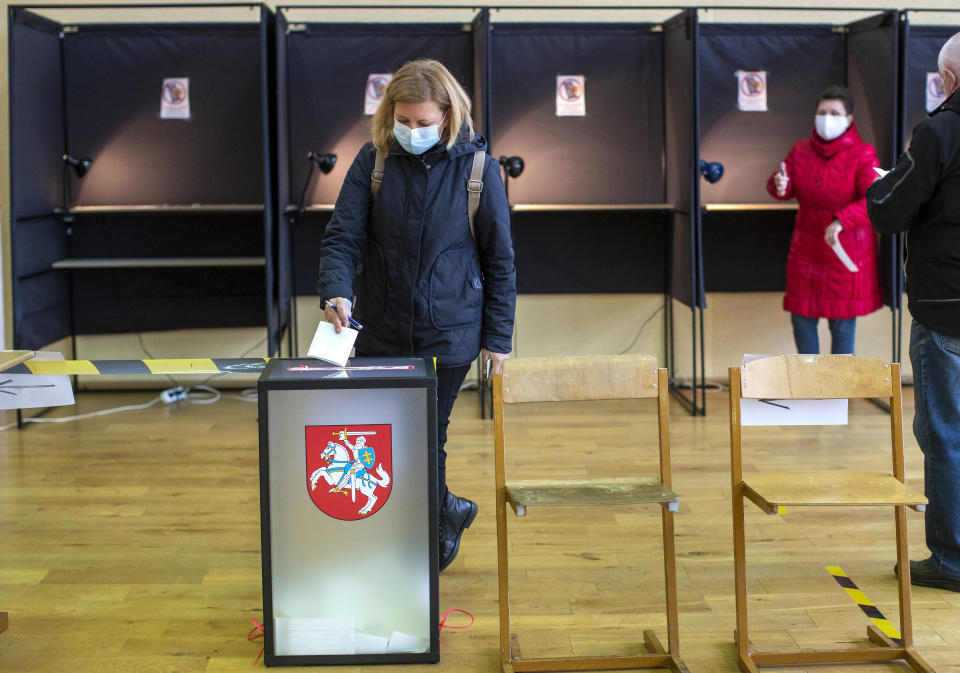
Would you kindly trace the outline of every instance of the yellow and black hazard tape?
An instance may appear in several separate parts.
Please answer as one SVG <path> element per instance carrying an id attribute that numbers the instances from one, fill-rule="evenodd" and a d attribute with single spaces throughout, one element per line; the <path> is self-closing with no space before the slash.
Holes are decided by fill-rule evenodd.
<path id="1" fill-rule="evenodd" d="M 902 639 L 900 633 L 897 629 L 863 593 L 839 566 L 826 566 L 827 570 L 850 597 L 861 609 L 864 613 L 878 628 L 883 634 L 902 645 Z"/>
<path id="2" fill-rule="evenodd" d="M 258 373 L 266 367 L 270 358 L 234 358 L 230 359 L 212 358 L 188 358 L 184 359 L 103 360 L 30 360 L 14 366 L 3 372 L 9 374 L 64 375 L 160 375 L 183 374 L 237 374 Z"/>

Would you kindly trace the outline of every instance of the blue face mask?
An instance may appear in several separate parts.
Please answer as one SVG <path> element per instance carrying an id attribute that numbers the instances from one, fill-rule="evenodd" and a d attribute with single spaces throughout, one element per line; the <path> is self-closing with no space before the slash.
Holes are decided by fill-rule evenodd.
<path id="1" fill-rule="evenodd" d="M 395 120 L 393 132 L 395 137 L 403 149 L 411 154 L 420 155 L 438 143 L 440 140 L 439 124 L 427 127 L 413 129 Z"/>

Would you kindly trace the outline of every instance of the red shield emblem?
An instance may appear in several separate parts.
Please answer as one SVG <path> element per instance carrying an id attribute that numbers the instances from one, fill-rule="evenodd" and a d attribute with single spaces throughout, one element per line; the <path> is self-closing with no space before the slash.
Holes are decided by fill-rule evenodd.
<path id="1" fill-rule="evenodd" d="M 306 473 L 307 489 L 313 503 L 327 515 L 340 520 L 357 520 L 365 518 L 380 510 L 388 499 L 392 489 L 392 458 L 391 425 L 306 426 Z"/>

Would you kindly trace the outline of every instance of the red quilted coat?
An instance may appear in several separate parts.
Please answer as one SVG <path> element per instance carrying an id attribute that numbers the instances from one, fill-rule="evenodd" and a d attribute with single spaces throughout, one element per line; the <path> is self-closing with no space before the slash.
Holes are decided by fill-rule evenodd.
<path id="1" fill-rule="evenodd" d="M 785 160 L 789 182 L 784 196 L 777 196 L 773 173 L 767 181 L 767 190 L 775 198 L 784 202 L 796 197 L 799 205 L 787 263 L 786 293 L 782 307 L 790 313 L 819 318 L 850 318 L 871 313 L 882 306 L 877 259 L 877 237 L 866 211 L 865 193 L 877 176 L 873 168 L 879 165 L 874 148 L 863 141 L 853 124 L 844 134 L 829 143 L 813 131 L 810 138 L 795 143 Z M 825 229 L 835 220 L 839 220 L 843 227 L 838 239 L 859 271 L 850 272 L 824 240 Z"/>

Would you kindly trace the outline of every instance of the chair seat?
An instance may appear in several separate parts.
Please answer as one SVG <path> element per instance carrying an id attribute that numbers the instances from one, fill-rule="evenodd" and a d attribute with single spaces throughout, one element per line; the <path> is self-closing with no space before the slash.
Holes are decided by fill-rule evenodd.
<path id="1" fill-rule="evenodd" d="M 509 481 L 505 483 L 507 501 L 523 507 L 537 505 L 604 505 L 677 502 L 678 497 L 671 489 L 654 477 L 621 477 L 617 478 L 582 479 L 576 480 L 533 480 Z"/>
<path id="2" fill-rule="evenodd" d="M 904 505 L 913 507 L 927 505 L 927 500 L 923 494 L 899 481 L 890 473 L 843 470 L 815 470 L 813 471 L 770 473 L 744 475 L 743 480 L 748 496 L 762 508 L 791 505 L 796 506 L 863 506 Z M 757 502 L 750 492 L 751 491 L 763 502 Z"/>

